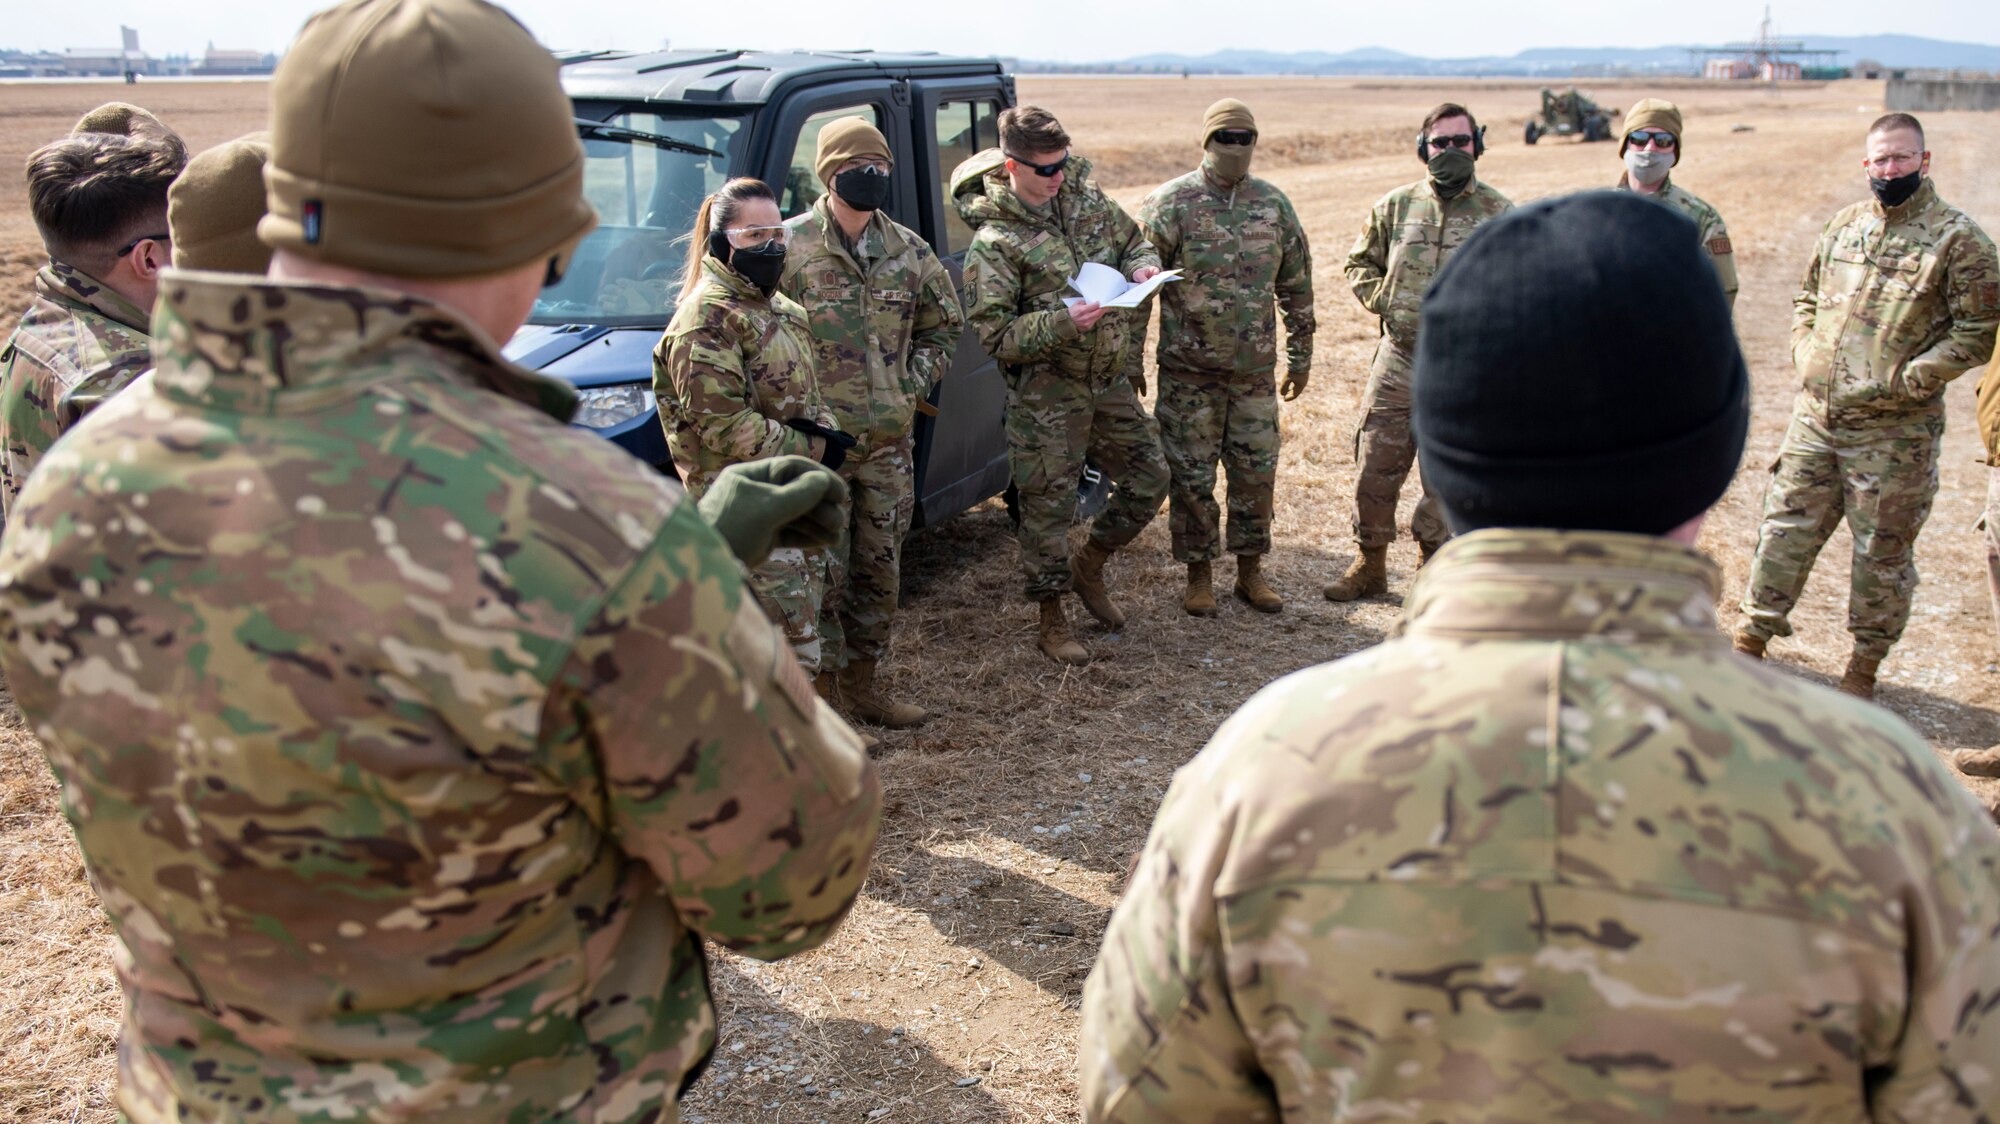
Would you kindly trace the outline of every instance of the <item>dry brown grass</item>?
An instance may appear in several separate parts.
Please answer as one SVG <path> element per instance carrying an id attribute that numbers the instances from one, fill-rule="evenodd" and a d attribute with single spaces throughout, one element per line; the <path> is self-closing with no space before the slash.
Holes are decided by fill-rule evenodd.
<path id="1" fill-rule="evenodd" d="M 1376 643 L 1397 618 L 1391 600 L 1334 607 L 1316 593 L 1351 555 L 1352 431 L 1374 331 L 1346 290 L 1339 267 L 1369 205 L 1385 190 L 1421 174 L 1407 141 L 1425 110 L 1446 97 L 1467 102 L 1490 124 L 1493 145 L 1481 173 L 1517 200 L 1607 183 L 1619 171 L 1611 146 L 1519 142 L 1535 87 L 1519 83 L 1029 79 L 1021 97 L 1053 108 L 1127 204 L 1194 161 L 1191 136 L 1207 103 L 1228 94 L 1250 101 L 1266 135 L 1298 148 L 1263 167 L 1292 198 L 1315 245 L 1321 334 L 1312 389 L 1285 412 L 1273 581 L 1292 600 L 1276 619 L 1227 601 L 1218 620 L 1196 620 L 1178 612 L 1179 569 L 1167 557 L 1164 518 L 1113 564 L 1113 578 L 1132 619 L 1118 637 L 1085 630 L 1104 658 L 1085 669 L 1059 670 L 1038 656 L 1005 514 L 993 503 L 912 540 L 890 682 L 939 716 L 922 730 L 888 735 L 883 770 L 890 808 L 874 873 L 852 920 L 823 950 L 772 966 L 721 957 L 714 974 L 724 1009 L 722 1050 L 686 1107 L 690 1121 L 1073 1121 L 1077 999 L 1129 854 L 1139 847 L 1169 776 L 1249 694 L 1282 673 Z M 1763 89 L 1682 82 L 1670 92 L 1688 111 L 1691 145 L 1677 180 L 1718 206 L 1730 222 L 1745 285 L 1736 313 L 1756 387 L 1756 420 L 1744 469 L 1705 530 L 1702 545 L 1723 564 L 1731 606 L 1744 584 L 1765 473 L 1781 437 L 1793 386 L 1787 347 L 1791 289 L 1822 221 L 1859 194 L 1860 131 L 1881 104 L 1879 83 Z M 110 1030 L 118 1013 L 106 938 L 32 739 L 6 730 L 0 793 L 0 1021 L 6 1028 L 0 1114 L 23 1120 L 109 1119 Z M 1942 750 L 1993 743 L 2000 691 L 1975 523 L 1985 492 L 1966 379 L 1954 388 L 1941 495 L 1918 552 L 1925 581 L 1907 639 L 1883 669 L 1882 699 Z M 1845 531 L 1829 547 L 1796 618 L 1799 638 L 1774 644 L 1773 659 L 1821 681 L 1839 672 L 1845 653 Z M 1991 117 L 1926 114 L 1943 192 L 1993 229 L 2000 229 L 2000 185 L 1981 162 Z M 0 166 L 97 100 L 133 91 L 0 87 Z M 195 143 L 211 143 L 255 126 L 241 88 L 139 87 Z M 22 252 L 18 190 L 0 201 L 0 266 Z M 1392 593 L 1405 589 L 1416 558 L 1408 543 L 1391 551 Z M 1605 84 L 1589 87 L 1606 104 L 1623 105 L 1653 89 Z"/>

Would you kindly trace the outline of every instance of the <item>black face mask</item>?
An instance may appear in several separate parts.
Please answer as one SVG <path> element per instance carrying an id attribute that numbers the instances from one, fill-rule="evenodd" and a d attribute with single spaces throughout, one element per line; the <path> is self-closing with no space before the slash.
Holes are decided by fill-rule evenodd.
<path id="1" fill-rule="evenodd" d="M 708 242 L 708 253 L 737 272 L 756 287 L 768 298 L 777 290 L 786 259 L 786 252 L 784 246 L 775 244 L 763 249 L 745 249 L 731 246 L 726 233 L 719 230 L 711 232 Z"/>
<path id="2" fill-rule="evenodd" d="M 887 173 L 869 165 L 836 174 L 833 187 L 836 194 L 843 202 L 859 211 L 873 212 L 887 204 L 892 179 Z"/>
<path id="3" fill-rule="evenodd" d="M 1922 169 L 1920 168 L 1906 175 L 1889 179 L 1876 179 L 1871 177 L 1869 182 L 1873 194 L 1884 207 L 1896 207 L 1907 201 L 1919 188 L 1922 178 Z"/>

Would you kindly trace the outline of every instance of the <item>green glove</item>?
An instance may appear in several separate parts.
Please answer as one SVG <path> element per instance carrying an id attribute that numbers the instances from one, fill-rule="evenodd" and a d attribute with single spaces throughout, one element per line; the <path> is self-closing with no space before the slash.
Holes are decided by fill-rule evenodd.
<path id="1" fill-rule="evenodd" d="M 698 509 L 747 568 L 761 564 L 776 547 L 832 546 L 846 529 L 848 488 L 838 474 L 803 456 L 790 455 L 726 466 L 698 502 Z"/>

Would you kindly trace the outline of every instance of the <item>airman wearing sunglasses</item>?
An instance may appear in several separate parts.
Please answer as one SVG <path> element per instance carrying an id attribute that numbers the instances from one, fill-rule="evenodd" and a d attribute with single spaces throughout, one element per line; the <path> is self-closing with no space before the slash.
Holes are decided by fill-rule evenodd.
<path id="1" fill-rule="evenodd" d="M 1648 98 L 1639 100 L 1627 112 L 1619 151 L 1627 169 L 1616 186 L 1666 204 L 1688 217 L 1699 228 L 1701 241 L 1713 264 L 1720 282 L 1732 308 L 1739 288 L 1731 244 L 1725 224 L 1716 209 L 1671 181 L 1670 172 L 1678 163 L 1685 146 L 1681 114 L 1677 106 L 1665 100 Z"/>
<path id="2" fill-rule="evenodd" d="M 1159 397 L 1155 411 L 1171 476 L 1170 517 L 1173 556 L 1189 567 L 1183 608 L 1192 615 L 1217 614 L 1210 565 L 1222 554 L 1221 515 L 1214 493 L 1216 463 L 1224 464 L 1228 487 L 1227 549 L 1236 557 L 1235 596 L 1261 612 L 1279 612 L 1284 603 L 1261 572 L 1261 557 L 1270 551 L 1274 488 L 1279 446 L 1275 301 L 1285 319 L 1287 371 L 1281 393 L 1288 402 L 1304 391 L 1309 377 L 1315 328 L 1310 254 L 1301 224 L 1285 194 L 1249 173 L 1258 133 L 1250 109 L 1237 99 L 1223 99 L 1208 108 L 1198 140 L 1206 153 L 1199 168 L 1157 188 L 1142 204 L 1138 218 L 1168 268 L 1184 268 L 1187 277 L 1160 293 L 1161 329 L 1158 343 Z M 1139 348 L 1130 357 L 1134 377 L 1143 380 Z"/>
<path id="3" fill-rule="evenodd" d="M 1355 438 L 1358 472 L 1354 524 L 1358 555 L 1345 573 L 1322 591 L 1329 601 L 1347 601 L 1386 593 L 1386 551 L 1396 537 L 1396 511 L 1402 487 L 1417 457 L 1410 425 L 1411 375 L 1421 297 L 1433 278 L 1477 227 L 1512 208 L 1511 200 L 1476 177 L 1473 166 L 1483 151 L 1483 131 L 1465 107 L 1445 102 L 1426 116 L 1416 142 L 1417 158 L 1427 165 L 1427 178 L 1391 191 L 1373 207 L 1365 228 L 1348 256 L 1345 273 L 1361 305 L 1380 319 L 1380 335 L 1365 393 L 1362 422 Z M 1425 561 L 1451 536 L 1440 510 L 1426 488 L 1412 514 L 1411 527 Z"/>
<path id="4" fill-rule="evenodd" d="M 28 476 L 47 450 L 88 408 L 128 384 L 151 365 L 150 316 L 161 270 L 169 264 L 167 189 L 188 161 L 185 143 L 148 111 L 114 102 L 84 116 L 71 135 L 40 148 L 28 158 L 27 175 L 31 213 L 50 259 L 33 280 L 33 300 L 12 337 L 0 351 L 0 513 L 9 512 Z"/>
<path id="5" fill-rule="evenodd" d="M 1905 631 L 1918 578 L 1913 549 L 1939 486 L 1938 457 L 1945 421 L 1944 391 L 1951 381 L 1992 357 L 2000 315 L 2000 270 L 1994 244 L 1970 216 L 1945 202 L 1927 175 L 1931 160 L 1917 119 L 1893 112 L 1870 125 L 1862 166 L 1874 199 L 1846 207 L 1827 222 L 1795 299 L 1791 354 L 1802 384 L 1766 493 L 1763 517 L 1735 644 L 1738 651 L 1761 659 L 1771 637 L 1792 635 L 1789 618 L 1823 544 L 1844 517 L 1853 535 L 1847 627 L 1855 642 L 1839 688 L 1872 699 L 1880 663 Z"/>
<path id="6" fill-rule="evenodd" d="M 1009 377 L 1007 428 L 1027 597 L 1040 605 L 1039 648 L 1058 663 L 1081 664 L 1091 657 L 1071 632 L 1060 598 L 1073 588 L 1089 612 L 1110 629 L 1125 620 L 1104 586 L 1103 568 L 1110 554 L 1132 540 L 1155 515 L 1170 482 L 1155 426 L 1126 376 L 1131 352 L 1142 345 L 1146 319 L 1139 311 L 1107 310 L 1092 301 L 1065 306 L 1069 280 L 1086 262 L 1109 266 L 1139 283 L 1159 272 L 1159 256 L 1137 223 L 1090 179 L 1090 163 L 1070 153 L 1070 136 L 1047 110 L 1029 106 L 1008 109 L 999 116 L 1000 146 L 969 158 L 951 173 L 952 202 L 976 235 L 964 261 L 968 319 Z M 1116 491 L 1092 524 L 1086 545 L 1071 560 L 1066 539 L 1076 506 L 1076 485 L 1087 458 L 1116 481 Z"/>

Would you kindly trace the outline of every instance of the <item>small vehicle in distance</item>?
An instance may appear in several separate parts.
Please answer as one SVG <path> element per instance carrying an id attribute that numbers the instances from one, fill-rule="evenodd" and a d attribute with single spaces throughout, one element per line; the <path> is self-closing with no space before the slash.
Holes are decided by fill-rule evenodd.
<path id="1" fill-rule="evenodd" d="M 1585 143 L 1612 139 L 1612 119 L 1619 111 L 1615 108 L 1602 108 L 1572 85 L 1560 94 L 1546 87 L 1541 90 L 1541 110 L 1538 118 L 1530 118 L 1526 124 L 1523 138 L 1526 144 L 1534 146 L 1542 136 L 1580 137 Z"/>

